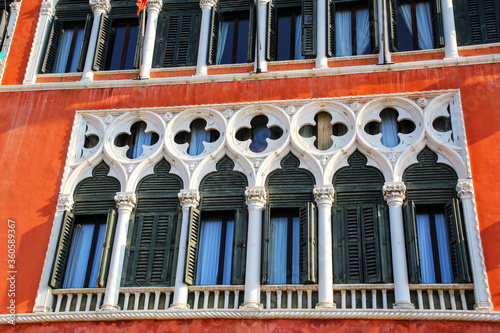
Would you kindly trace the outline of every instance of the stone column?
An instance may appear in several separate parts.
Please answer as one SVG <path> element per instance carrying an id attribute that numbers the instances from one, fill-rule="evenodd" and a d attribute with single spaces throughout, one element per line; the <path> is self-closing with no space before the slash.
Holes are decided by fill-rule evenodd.
<path id="1" fill-rule="evenodd" d="M 260 302 L 260 289 L 261 267 L 262 243 L 262 217 L 266 202 L 266 192 L 264 187 L 247 187 L 245 194 L 249 213 L 247 247 L 244 302 L 241 308 L 246 309 L 262 309 L 262 305 Z"/>
<path id="2" fill-rule="evenodd" d="M 34 306 L 33 312 L 40 312 L 45 313 L 52 312 L 53 297 L 52 290 L 49 286 L 50 279 L 52 271 L 52 266 L 58 244 L 59 237 L 58 236 L 62 227 L 62 220 L 64 212 L 71 212 L 73 207 L 74 202 L 71 194 L 60 194 L 58 199 L 56 211 L 54 218 L 54 222 L 50 237 L 48 249 L 45 260 L 41 278 Z"/>
<path id="3" fill-rule="evenodd" d="M 454 58 L 459 57 L 458 52 L 457 39 L 455 26 L 453 6 L 453 0 L 441 0 L 442 9 L 443 27 L 444 38 L 445 48 L 445 58 Z"/>
<path id="4" fill-rule="evenodd" d="M 52 0 L 43 0 L 41 5 L 40 14 L 35 32 L 34 39 L 29 58 L 24 79 L 23 84 L 35 84 L 37 75 L 44 57 L 41 53 L 43 49 L 47 34 L 50 34 L 50 28 L 52 19 L 54 15 L 54 6 Z"/>
<path id="5" fill-rule="evenodd" d="M 212 7 L 216 5 L 216 0 L 200 0 L 200 5 L 202 12 L 202 16 L 200 32 L 198 52 L 196 74 L 202 76 L 207 75 L 207 62 L 210 33 L 211 31 L 211 17 Z"/>
<path id="6" fill-rule="evenodd" d="M 414 309 L 414 305 L 411 302 L 409 288 L 409 284 L 407 268 L 406 251 L 402 207 L 405 196 L 405 192 L 406 188 L 403 182 L 386 182 L 383 188 L 384 199 L 386 200 L 389 207 L 390 230 L 394 284 L 395 302 L 394 309 Z"/>
<path id="7" fill-rule="evenodd" d="M 136 199 L 135 193 L 125 192 L 119 192 L 114 198 L 117 204 L 118 214 L 112 250 L 111 258 L 109 267 L 105 294 L 101 310 L 108 311 L 115 311 L 119 310 L 118 302 L 120 285 L 124 261 L 128 231 L 131 213 L 134 207 L 135 207 Z"/>
<path id="8" fill-rule="evenodd" d="M 318 294 L 318 303 L 316 308 L 335 308 L 335 305 L 333 297 L 333 285 L 332 240 L 332 228 L 331 230 L 332 221 L 331 217 L 332 211 L 332 205 L 334 201 L 334 190 L 332 185 L 316 185 L 314 188 L 314 195 L 318 210 L 318 280 L 319 285 Z"/>
<path id="9" fill-rule="evenodd" d="M 327 8 L 326 0 L 318 0 L 317 3 L 317 50 L 316 65 L 316 69 L 328 68 L 327 49 L 326 51 L 327 39 L 326 35 L 327 29 L 326 7 Z"/>
<path id="10" fill-rule="evenodd" d="M 102 14 L 107 14 L 110 10 L 111 6 L 109 0 L 90 0 L 89 3 L 92 8 L 94 18 L 93 19 L 93 23 L 85 61 L 82 78 L 82 81 L 93 81 L 94 74 L 93 73 L 92 68 L 97 44 L 97 40 L 99 32 L 99 28 Z"/>
<path id="11" fill-rule="evenodd" d="M 197 207 L 200 199 L 198 190 L 194 189 L 190 189 L 186 190 L 182 190 L 178 195 L 183 212 L 181 230 L 177 265 L 176 272 L 174 296 L 173 302 L 169 309 L 186 309 L 189 307 L 187 303 L 188 297 L 188 285 L 184 283 L 184 278 L 186 258 L 189 227 L 189 209 Z"/>
<path id="12" fill-rule="evenodd" d="M 256 0 L 258 8 L 258 17 L 256 37 L 256 48 L 255 71 L 259 67 L 261 72 L 268 72 L 267 68 L 266 53 L 267 40 L 266 36 L 267 26 L 267 18 L 268 6 L 269 0 Z"/>
<path id="13" fill-rule="evenodd" d="M 476 310 L 485 310 L 489 311 L 493 310 L 486 271 L 478 221 L 476 216 L 474 199 L 473 184 L 471 179 L 459 179 L 457 185 L 456 189 L 462 205 L 463 216 L 471 266 L 472 270 L 472 276 L 474 285 L 475 307 Z"/>
<path id="14" fill-rule="evenodd" d="M 161 9 L 163 0 L 148 0 L 146 7 L 147 15 L 147 21 L 145 35 L 143 43 L 143 52 L 142 63 L 140 67 L 139 79 L 149 79 L 151 70 L 154 50 L 157 27 L 159 13 Z M 139 35 L 142 33 L 139 31 Z"/>

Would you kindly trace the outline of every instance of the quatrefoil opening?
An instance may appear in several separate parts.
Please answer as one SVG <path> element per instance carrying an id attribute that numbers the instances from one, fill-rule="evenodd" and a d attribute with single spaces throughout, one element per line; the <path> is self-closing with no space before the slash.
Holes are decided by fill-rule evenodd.
<path id="1" fill-rule="evenodd" d="M 332 136 L 337 137 L 343 136 L 348 132 L 348 128 L 345 124 L 341 123 L 336 123 L 332 125 L 332 117 L 330 113 L 326 112 L 319 112 L 314 116 L 315 125 L 305 125 L 300 128 L 299 133 L 302 137 L 306 138 L 315 137 L 314 145 L 317 149 L 322 150 L 327 150 L 331 148 L 333 144 L 333 140 Z"/>
<path id="2" fill-rule="evenodd" d="M 93 134 L 87 134 L 89 128 L 87 124 L 86 127 L 84 137 L 85 137 L 84 142 L 83 148 L 87 149 L 91 149 L 97 146 L 99 142 L 99 138 L 97 135 Z M 85 153 L 84 149 L 82 149 L 80 154 L 80 158 L 82 158 L 83 157 Z"/>
<path id="3" fill-rule="evenodd" d="M 174 142 L 178 144 L 183 144 L 187 143 L 189 144 L 187 152 L 190 156 L 197 156 L 203 153 L 205 149 L 204 142 L 209 143 L 215 142 L 219 139 L 220 135 L 219 131 L 212 129 L 206 130 L 207 123 L 205 119 L 201 118 L 197 118 L 191 122 L 190 127 L 190 131 L 181 131 L 176 134 L 174 138 Z"/>
<path id="4" fill-rule="evenodd" d="M 238 141 L 244 141 L 251 140 L 250 150 L 255 153 L 259 153 L 265 151 L 268 146 L 267 140 L 277 140 L 283 136 L 283 130 L 278 126 L 274 126 L 268 127 L 267 125 L 269 121 L 268 116 L 260 115 L 253 118 L 250 123 L 250 128 L 246 127 L 242 127 L 237 131 L 235 136 Z"/>
<path id="5" fill-rule="evenodd" d="M 404 134 L 408 134 L 412 133 L 416 129 L 415 125 L 412 121 L 408 120 L 404 120 L 398 121 L 399 113 L 395 110 L 391 108 L 388 108 L 381 111 L 379 115 L 380 115 L 381 121 L 373 121 L 367 124 L 364 129 L 367 134 L 372 135 L 382 134 L 381 143 L 385 146 L 389 148 L 395 147 L 400 143 L 400 139 L 398 133 Z"/>
<path id="6" fill-rule="evenodd" d="M 141 156 L 144 151 L 143 146 L 151 146 L 157 143 L 159 139 L 159 135 L 156 133 L 151 131 L 149 132 L 145 132 L 147 125 L 144 121 L 138 121 L 133 124 L 130 128 L 131 134 L 125 133 L 120 134 L 116 137 L 114 142 L 115 146 L 120 147 L 128 146 L 129 148 L 126 153 L 126 156 L 131 159 L 135 159 Z"/>
<path id="7" fill-rule="evenodd" d="M 450 137 L 450 138 L 453 142 L 454 140 L 451 121 L 451 116 L 449 106 L 448 106 L 447 110 L 448 116 L 442 116 L 438 117 L 433 121 L 432 125 L 435 130 L 442 133 L 450 132 L 451 130 Z"/>

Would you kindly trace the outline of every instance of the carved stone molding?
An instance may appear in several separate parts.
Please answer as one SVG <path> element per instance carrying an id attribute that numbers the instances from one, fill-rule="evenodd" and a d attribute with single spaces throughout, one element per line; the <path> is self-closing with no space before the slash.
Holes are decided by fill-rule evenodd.
<path id="1" fill-rule="evenodd" d="M 215 0 L 200 0 L 200 8 L 210 8 L 216 5 L 217 1 Z"/>
<path id="2" fill-rule="evenodd" d="M 89 0 L 89 3 L 92 8 L 94 15 L 97 15 L 99 11 L 101 11 L 107 14 L 110 10 L 111 8 L 110 1 L 108 0 Z"/>
<path id="3" fill-rule="evenodd" d="M 384 198 L 389 206 L 394 205 L 402 205 L 405 198 L 405 194 L 406 188 L 405 184 L 402 182 L 390 182 L 385 184 L 383 188 L 383 192 Z"/>
<path id="4" fill-rule="evenodd" d="M 60 194 L 59 197 L 57 205 L 57 208 L 56 208 L 58 212 L 71 211 L 74 203 L 72 195 L 68 194 Z"/>
<path id="5" fill-rule="evenodd" d="M 427 106 L 428 102 L 428 100 L 424 97 L 420 97 L 422 98 L 418 98 L 416 102 L 419 107 L 424 108 Z"/>
<path id="6" fill-rule="evenodd" d="M 191 190 L 181 190 L 179 194 L 178 195 L 182 209 L 188 209 L 192 207 L 195 208 L 199 205 L 200 198 L 198 190 L 194 189 L 189 189 Z"/>
<path id="7" fill-rule="evenodd" d="M 136 198 L 135 193 L 124 192 L 120 192 L 115 195 L 114 200 L 115 200 L 117 204 L 117 208 L 120 210 L 124 209 L 127 210 L 132 211 L 132 210 L 135 206 L 136 202 Z"/>
<path id="8" fill-rule="evenodd" d="M 41 5 L 41 10 L 40 8 L 41 15 L 43 15 L 52 16 L 55 9 L 52 0 L 44 0 Z"/>
<path id="9" fill-rule="evenodd" d="M 462 199 L 471 199 L 473 194 L 473 187 L 472 180 L 470 179 L 459 179 L 456 188 L 457 193 L 459 198 Z"/>
<path id="10" fill-rule="evenodd" d="M 11 13 L 15 11 L 19 12 L 21 7 L 21 1 L 15 1 L 10 4 Z"/>
<path id="11" fill-rule="evenodd" d="M 315 185 L 313 192 L 315 200 L 318 206 L 325 205 L 331 206 L 333 204 L 334 200 L 334 189 L 332 185 Z"/>
<path id="12" fill-rule="evenodd" d="M 161 10 L 163 1 L 161 0 L 148 0 L 146 5 L 147 11 L 154 10 L 158 11 L 159 12 Z"/>
<path id="13" fill-rule="evenodd" d="M 262 209 L 264 208 L 267 201 L 267 195 L 264 187 L 247 187 L 245 193 L 247 207 L 257 209 Z"/>

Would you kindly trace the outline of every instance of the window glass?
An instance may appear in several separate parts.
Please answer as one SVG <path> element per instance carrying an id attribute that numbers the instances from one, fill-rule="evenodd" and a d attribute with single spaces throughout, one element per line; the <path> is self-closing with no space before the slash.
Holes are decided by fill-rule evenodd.
<path id="1" fill-rule="evenodd" d="M 399 51 L 406 51 L 432 49 L 434 47 L 433 42 L 433 37 L 431 13 L 430 5 L 428 1 L 420 1 L 411 0 L 411 1 L 398 3 L 397 10 L 397 22 Z"/>
<path id="2" fill-rule="evenodd" d="M 358 4 L 354 5 L 348 3 L 346 4 L 338 4 L 338 7 L 335 13 L 335 29 L 336 51 L 336 56 L 347 56 L 369 54 L 371 53 L 369 11 L 367 6 Z"/>
<path id="3" fill-rule="evenodd" d="M 59 73 L 76 72 L 81 49 L 84 31 L 84 28 L 71 28 L 67 29 L 63 29 L 56 55 L 54 66 L 54 73 Z"/>
<path id="4" fill-rule="evenodd" d="M 295 209 L 292 213 L 282 212 L 272 213 L 270 231 L 269 279 L 269 284 L 285 284 L 287 283 L 298 284 L 300 276 L 299 269 L 299 254 L 300 249 L 299 245 L 300 229 L 298 213 Z"/>
<path id="5" fill-rule="evenodd" d="M 131 134 L 125 133 L 118 135 L 115 139 L 114 144 L 118 147 L 123 147 L 128 145 L 130 147 L 127 151 L 126 156 L 131 159 L 137 158 L 141 156 L 143 152 L 143 146 L 150 146 L 155 144 L 158 142 L 159 138 L 158 134 L 154 132 L 145 132 L 147 128 L 147 124 L 143 121 L 138 121 L 130 127 Z"/>
<path id="6" fill-rule="evenodd" d="M 247 62 L 248 50 L 248 45 L 249 23 L 248 13 L 244 13 L 236 15 L 232 15 L 230 12 L 226 14 L 221 14 L 221 20 L 219 28 L 216 64 L 220 64 L 243 63 Z"/>
<path id="7" fill-rule="evenodd" d="M 290 60 L 305 59 L 301 54 L 302 28 L 302 17 L 300 13 L 300 8 L 294 8 L 292 9 L 286 8 L 284 9 L 278 9 L 278 18 L 277 41 L 277 60 Z"/>
<path id="8" fill-rule="evenodd" d="M 128 23 L 128 24 L 113 27 L 112 34 L 112 39 L 109 60 L 109 67 L 106 69 L 113 70 L 133 69 L 135 53 L 137 43 L 139 28 L 137 24 Z"/>

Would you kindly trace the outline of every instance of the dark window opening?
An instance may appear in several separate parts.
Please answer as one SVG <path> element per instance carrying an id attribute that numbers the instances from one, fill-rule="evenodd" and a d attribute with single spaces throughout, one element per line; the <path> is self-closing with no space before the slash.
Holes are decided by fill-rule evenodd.
<path id="1" fill-rule="evenodd" d="M 407 51 L 433 49 L 434 47 L 434 34 L 432 21 L 433 19 L 429 1 L 407 0 L 402 0 L 398 2 L 397 9 L 397 27 L 399 51 Z"/>
<path id="2" fill-rule="evenodd" d="M 219 131 L 212 129 L 206 130 L 207 122 L 203 118 L 198 118 L 191 122 L 190 127 L 190 131 L 181 131 L 174 136 L 174 141 L 178 144 L 190 143 L 187 152 L 191 156 L 196 156 L 201 154 L 205 149 L 204 142 L 211 143 L 216 141 L 219 139 L 220 135 Z"/>
<path id="3" fill-rule="evenodd" d="M 146 132 L 147 124 L 143 121 L 139 121 L 130 126 L 131 134 L 125 133 L 121 134 L 116 137 L 114 142 L 115 146 L 120 147 L 129 146 L 129 149 L 127 151 L 126 156 L 131 159 L 137 158 L 141 156 L 143 152 L 143 146 L 151 146 L 157 143 L 159 139 L 159 135 L 154 132 Z"/>
<path id="4" fill-rule="evenodd" d="M 220 19 L 218 36 L 216 64 L 247 63 L 249 44 L 249 13 L 245 12 L 237 13 L 229 12 L 220 14 Z"/>
<path id="5" fill-rule="evenodd" d="M 250 150 L 253 152 L 258 153 L 264 151 L 268 146 L 267 140 L 276 140 L 280 138 L 283 134 L 283 130 L 278 126 L 274 126 L 268 127 L 269 120 L 267 116 L 261 115 L 254 117 L 251 121 L 250 128 L 240 128 L 236 133 L 236 139 L 239 141 L 246 141 L 251 139 Z"/>
<path id="6" fill-rule="evenodd" d="M 302 32 L 302 16 L 300 7 L 293 8 L 277 8 L 277 60 L 289 60 L 306 59 L 301 55 Z"/>
<path id="7" fill-rule="evenodd" d="M 110 49 L 108 52 L 108 57 L 106 69 L 109 70 L 119 70 L 134 69 L 134 62 L 139 33 L 139 27 L 138 22 L 135 22 L 114 20 L 110 38 Z"/>
<path id="8" fill-rule="evenodd" d="M 336 3 L 335 20 L 335 29 L 336 51 L 336 56 L 346 56 L 370 54 L 372 49 L 370 38 L 370 16 L 368 6 L 367 4 L 359 3 L 355 4 L 345 3 Z"/>
<path id="9" fill-rule="evenodd" d="M 316 139 L 314 144 L 317 149 L 322 150 L 326 150 L 330 148 L 333 144 L 332 135 L 337 137 L 345 135 L 347 133 L 348 129 L 346 125 L 342 123 L 336 123 L 333 125 L 331 124 L 332 118 L 331 114 L 323 111 L 316 114 L 314 119 L 316 123 L 314 126 L 310 125 L 306 125 L 300 128 L 299 133 L 302 137 L 309 138 L 315 135 Z"/>

